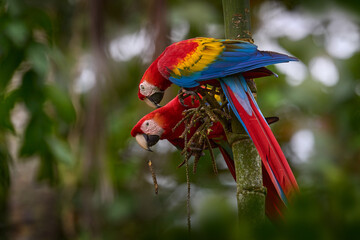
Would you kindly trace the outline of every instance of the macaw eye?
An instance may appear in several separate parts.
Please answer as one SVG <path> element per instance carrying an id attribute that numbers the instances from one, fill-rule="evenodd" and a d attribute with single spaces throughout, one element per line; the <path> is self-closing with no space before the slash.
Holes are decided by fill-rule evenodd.
<path id="1" fill-rule="evenodd" d="M 140 87 L 143 91 L 145 88 L 146 87 L 142 84 L 140 84 Z"/>
<path id="2" fill-rule="evenodd" d="M 146 134 L 151 135 L 156 135 L 161 136 L 161 134 L 165 131 L 152 119 L 147 119 L 149 120 L 145 120 L 141 126 L 141 131 Z"/>

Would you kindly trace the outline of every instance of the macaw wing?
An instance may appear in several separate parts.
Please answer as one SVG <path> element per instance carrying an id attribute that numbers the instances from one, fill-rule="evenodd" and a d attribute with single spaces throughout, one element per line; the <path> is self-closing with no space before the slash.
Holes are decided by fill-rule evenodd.
<path id="1" fill-rule="evenodd" d="M 292 61 L 297 59 L 286 55 L 271 52 L 259 51 L 256 45 L 247 42 L 234 40 L 225 40 L 209 38 L 196 38 L 174 44 L 168 47 L 161 58 L 158 63 L 158 68 L 162 75 L 167 77 L 170 81 L 179 86 L 188 88 L 195 87 L 207 80 L 226 76 L 255 69 L 276 63 Z"/>
<path id="2" fill-rule="evenodd" d="M 179 86 L 188 87 L 198 86 L 201 81 L 219 77 L 224 75 L 226 70 L 234 67 L 241 62 L 246 62 L 257 50 L 257 46 L 248 42 L 229 40 L 225 40 L 209 38 L 195 38 L 173 44 L 167 48 L 158 63 L 158 68 L 162 75 L 167 77 L 171 81 Z"/>

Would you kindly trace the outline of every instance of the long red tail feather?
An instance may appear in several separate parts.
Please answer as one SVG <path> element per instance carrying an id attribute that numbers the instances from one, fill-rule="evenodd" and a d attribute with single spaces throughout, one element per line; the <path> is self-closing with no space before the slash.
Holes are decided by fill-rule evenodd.
<path id="1" fill-rule="evenodd" d="M 270 177 L 267 172 L 263 164 L 262 168 L 263 184 L 266 188 L 267 189 L 265 206 L 266 214 L 271 220 L 275 220 L 283 217 L 283 213 L 282 213 L 285 208 L 285 204 L 284 203 L 278 194 L 276 189 L 273 184 Z M 236 173 L 235 169 L 234 162 L 231 155 L 225 149 L 220 146 L 219 145 L 219 149 L 227 165 L 229 170 L 235 181 L 236 181 Z"/>
<path id="2" fill-rule="evenodd" d="M 249 89 L 247 88 L 245 80 L 243 77 L 232 76 L 222 80 L 222 87 L 233 110 L 241 122 L 251 138 L 262 160 L 264 171 L 267 175 L 263 174 L 266 181 L 272 184 L 267 184 L 269 189 L 276 190 L 277 195 L 269 195 L 268 199 L 272 198 L 276 203 L 279 198 L 286 204 L 293 194 L 298 191 L 298 186 L 294 176 L 283 153 L 270 128 L 259 109 Z M 269 194 L 273 193 L 271 190 Z M 273 204 L 276 206 L 280 204 Z"/>

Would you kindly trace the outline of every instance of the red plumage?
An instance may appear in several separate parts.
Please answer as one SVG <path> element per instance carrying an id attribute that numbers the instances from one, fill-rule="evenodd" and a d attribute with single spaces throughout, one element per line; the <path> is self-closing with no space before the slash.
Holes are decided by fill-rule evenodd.
<path id="1" fill-rule="evenodd" d="M 174 44 L 169 46 L 164 52 L 170 49 L 173 53 L 171 55 L 167 55 L 166 58 L 159 57 L 158 60 L 159 62 L 157 63 L 158 71 L 161 72 L 164 77 L 169 78 L 170 74 L 168 70 L 165 66 L 172 66 L 174 67 L 187 58 L 187 56 L 191 55 L 199 45 L 199 43 L 195 41 L 192 40 L 194 39 L 189 39 Z"/>
<path id="2" fill-rule="evenodd" d="M 163 130 L 164 130 L 159 139 L 166 139 L 175 146 L 180 149 L 184 149 L 184 139 L 180 137 L 186 127 L 183 122 L 174 132 L 173 129 L 175 126 L 184 116 L 183 111 L 187 109 L 199 106 L 198 101 L 192 102 L 190 97 L 186 98 L 185 101 L 186 107 L 180 104 L 178 97 L 176 97 L 166 105 L 158 109 L 157 109 L 143 117 L 134 127 L 131 132 L 131 134 L 134 138 L 137 134 L 144 134 L 145 132 L 141 129 L 145 121 L 152 119 L 156 121 Z M 263 185 L 267 188 L 266 203 L 266 214 L 271 219 L 276 219 L 282 216 L 282 213 L 285 207 L 284 203 L 280 197 L 276 184 L 271 176 L 269 176 L 269 170 L 264 164 L 262 165 Z M 228 145 L 225 133 L 221 124 L 217 122 L 213 124 L 210 134 L 208 135 L 213 147 L 219 147 L 219 149 L 224 158 L 230 172 L 236 181 L 236 175 L 234 163 L 231 151 L 230 153 L 223 147 L 224 143 Z M 196 131 L 198 126 L 192 128 L 188 136 L 188 140 Z M 146 134 L 157 134 L 154 132 L 146 132 Z"/>
<path id="3" fill-rule="evenodd" d="M 139 86 L 139 97 L 147 102 L 150 106 L 157 107 L 163 96 L 165 90 L 173 83 L 189 90 L 207 84 L 221 87 L 232 110 L 253 141 L 260 155 L 265 170 L 264 177 L 264 184 L 269 184 L 270 193 L 268 198 L 273 207 L 269 207 L 275 212 L 281 209 L 280 205 L 286 203 L 293 193 L 298 191 L 297 183 L 281 149 L 260 111 L 247 85 L 245 78 L 252 78 L 265 76 L 273 74 L 264 66 L 298 60 L 296 58 L 275 52 L 263 51 L 258 50 L 256 45 L 246 42 L 234 40 L 206 38 L 195 38 L 172 44 L 154 61 L 144 75 Z M 168 136 L 163 128 L 157 126 L 156 132 L 165 132 L 161 136 L 176 144 L 182 143 L 174 134 Z M 230 160 L 226 159 L 229 169 L 234 173 Z M 157 136 L 148 137 L 153 143 Z M 152 132 L 142 124 L 142 128 Z M 171 119 L 174 113 L 169 113 Z"/>
<path id="4" fill-rule="evenodd" d="M 234 94 L 228 86 L 228 91 L 233 102 L 240 116 L 245 116 L 242 119 L 250 136 L 256 147 L 263 162 L 263 164 L 266 170 L 270 175 L 274 174 L 274 177 L 270 176 L 275 187 L 278 183 L 280 186 L 276 188 L 281 197 L 281 188 L 284 192 L 286 197 L 290 198 L 293 193 L 298 190 L 298 185 L 285 157 L 279 145 L 265 120 L 247 93 L 247 97 L 251 105 L 252 113 L 250 116 L 245 110 L 239 102 Z"/>

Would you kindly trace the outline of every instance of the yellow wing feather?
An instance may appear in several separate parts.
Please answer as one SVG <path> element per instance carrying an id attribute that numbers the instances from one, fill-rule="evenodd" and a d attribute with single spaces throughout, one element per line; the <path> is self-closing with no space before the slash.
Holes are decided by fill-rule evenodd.
<path id="1" fill-rule="evenodd" d="M 216 60 L 216 59 L 225 47 L 222 42 L 217 41 L 216 39 L 208 38 L 200 38 L 195 40 L 200 44 L 193 52 L 188 54 L 184 59 L 184 60 L 177 64 L 176 68 L 173 69 L 172 72 L 177 75 L 190 75 L 195 72 L 204 70 L 211 63 Z"/>

